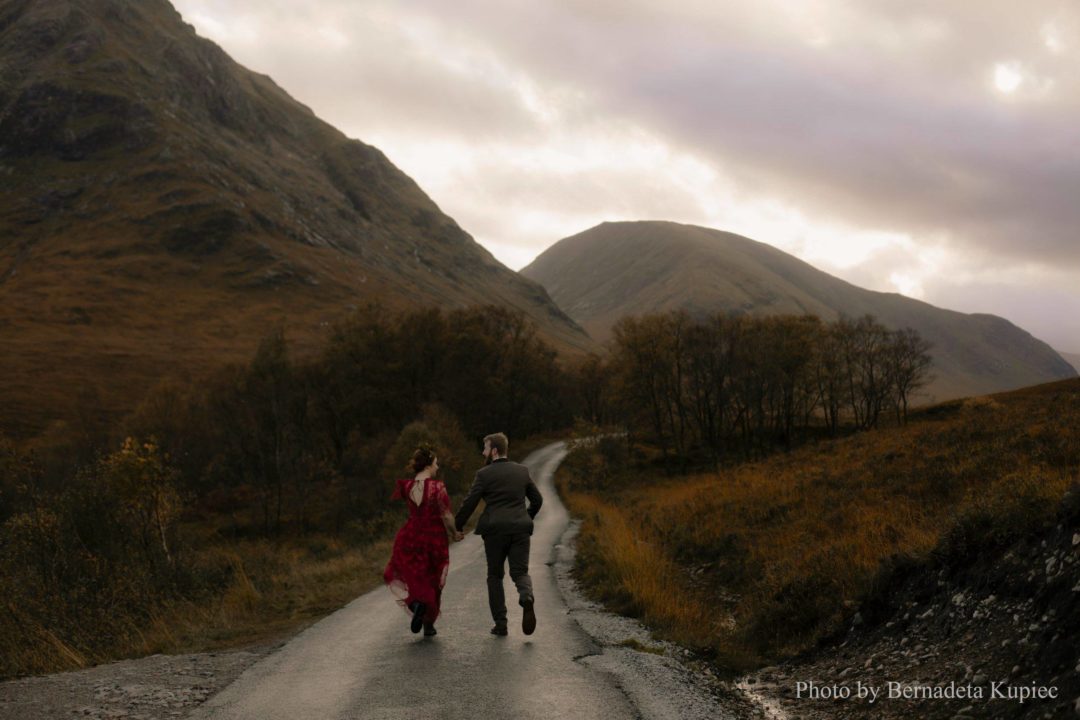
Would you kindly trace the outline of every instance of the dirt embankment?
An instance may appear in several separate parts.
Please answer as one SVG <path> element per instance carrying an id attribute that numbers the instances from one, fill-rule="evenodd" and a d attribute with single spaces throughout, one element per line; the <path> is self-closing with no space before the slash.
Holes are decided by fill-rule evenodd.
<path id="1" fill-rule="evenodd" d="M 1074 491 L 1066 498 L 1053 525 L 997 549 L 981 551 L 966 560 L 939 554 L 927 564 L 898 566 L 874 598 L 863 605 L 849 630 L 796 659 L 752 674 L 743 684 L 759 697 L 774 701 L 789 718 L 1080 718 L 1080 492 Z"/>

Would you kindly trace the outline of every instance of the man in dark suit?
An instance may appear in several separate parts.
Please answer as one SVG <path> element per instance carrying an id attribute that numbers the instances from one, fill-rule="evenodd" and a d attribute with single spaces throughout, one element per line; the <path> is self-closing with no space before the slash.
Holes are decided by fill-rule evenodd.
<path id="1" fill-rule="evenodd" d="M 484 438 L 483 454 L 488 464 L 476 473 L 474 482 L 455 519 L 457 530 L 461 532 L 482 498 L 485 502 L 485 508 L 477 524 L 476 533 L 483 537 L 488 567 L 487 581 L 489 605 L 495 624 L 490 633 L 502 636 L 507 635 L 507 613 L 503 586 L 504 568 L 508 559 L 510 575 L 518 591 L 520 604 L 523 608 L 522 631 L 527 635 L 533 634 L 536 624 L 532 583 L 528 573 L 530 542 L 533 529 L 533 519 L 539 510 L 543 500 L 526 467 L 507 458 L 508 440 L 504 433 L 495 433 Z"/>

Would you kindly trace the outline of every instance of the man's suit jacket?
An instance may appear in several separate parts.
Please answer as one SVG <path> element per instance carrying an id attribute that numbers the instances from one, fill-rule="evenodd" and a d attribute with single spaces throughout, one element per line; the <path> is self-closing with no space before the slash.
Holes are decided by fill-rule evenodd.
<path id="1" fill-rule="evenodd" d="M 543 502 L 542 496 L 532 480 L 527 467 L 504 458 L 500 458 L 476 472 L 474 483 L 455 517 L 457 529 L 462 530 L 482 498 L 485 502 L 485 508 L 477 524 L 476 533 L 482 535 L 532 533 L 533 521 Z M 529 503 L 526 509 L 526 497 Z"/>

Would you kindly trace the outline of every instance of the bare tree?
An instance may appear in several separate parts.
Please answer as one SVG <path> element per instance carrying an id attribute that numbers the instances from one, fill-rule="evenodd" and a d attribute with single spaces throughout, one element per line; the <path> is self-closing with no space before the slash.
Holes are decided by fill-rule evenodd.
<path id="1" fill-rule="evenodd" d="M 918 332 L 911 328 L 904 328 L 893 333 L 888 360 L 893 392 L 894 407 L 898 423 L 906 424 L 909 405 L 912 396 L 934 378 L 929 372 L 933 362 L 930 352 L 933 344 L 920 336 Z"/>

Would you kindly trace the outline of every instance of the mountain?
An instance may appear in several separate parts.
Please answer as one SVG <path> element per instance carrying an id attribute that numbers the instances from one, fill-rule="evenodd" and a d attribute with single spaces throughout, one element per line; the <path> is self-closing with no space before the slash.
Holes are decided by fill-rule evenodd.
<path id="1" fill-rule="evenodd" d="M 492 302 L 521 310 L 538 323 L 541 336 L 563 352 L 579 353 L 596 346 L 551 300 L 541 286 L 509 270 L 472 239 L 379 150 L 341 134 L 263 75 L 240 66 L 215 44 L 198 36 L 166 0 L 0 0 L 0 321 L 0 430 L 20 437 L 38 432 L 53 418 L 102 420 L 131 406 L 157 377 L 174 370 L 196 374 L 224 361 L 250 358 L 259 340 L 279 320 L 300 355 L 315 348 L 331 323 L 356 306 L 376 300 L 390 309 L 432 305 L 452 307 Z"/>
<path id="2" fill-rule="evenodd" d="M 668 222 L 618 222 L 602 224 L 556 243 L 520 272 L 545 286 L 554 300 L 598 341 L 609 340 L 614 323 L 623 316 L 684 308 L 697 316 L 718 311 L 757 314 L 813 314 L 830 321 L 843 313 L 854 316 L 871 313 L 890 328 L 912 327 L 933 343 L 936 379 L 926 392 L 939 400 L 1011 389 L 1076 376 L 1076 370 L 1045 344 L 1003 318 L 987 314 L 966 314 L 943 309 L 894 293 L 875 292 L 858 287 L 827 274 L 767 244 L 722 231 Z"/>
<path id="3" fill-rule="evenodd" d="M 1071 353 L 1058 351 L 1058 354 L 1070 364 L 1074 368 L 1080 373 L 1080 353 Z"/>

